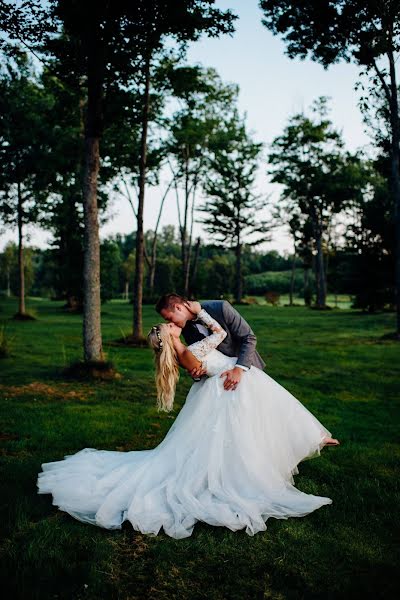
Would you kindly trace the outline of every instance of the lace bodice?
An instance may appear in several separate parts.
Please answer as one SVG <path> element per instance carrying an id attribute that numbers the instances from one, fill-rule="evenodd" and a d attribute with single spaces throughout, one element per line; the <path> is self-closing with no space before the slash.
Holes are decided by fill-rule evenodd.
<path id="1" fill-rule="evenodd" d="M 188 346 L 188 348 L 195 357 L 202 361 L 203 365 L 207 370 L 207 375 L 212 375 L 236 363 L 238 357 L 229 357 L 216 349 L 226 336 L 226 332 L 216 320 L 211 317 L 212 316 L 203 309 L 198 314 L 198 319 L 202 321 L 207 327 L 211 329 L 213 333 L 203 339 Z"/>
<path id="2" fill-rule="evenodd" d="M 201 361 L 210 351 L 218 346 L 223 340 L 227 334 L 222 328 L 220 324 L 207 313 L 204 308 L 198 314 L 198 318 L 214 332 L 203 339 L 188 346 L 188 348 L 193 355 Z"/>

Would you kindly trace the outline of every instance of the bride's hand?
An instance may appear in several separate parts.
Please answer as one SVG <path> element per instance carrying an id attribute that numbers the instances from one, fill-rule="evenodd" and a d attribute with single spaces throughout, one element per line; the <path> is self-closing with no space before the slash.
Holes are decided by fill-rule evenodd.
<path id="1" fill-rule="evenodd" d="M 188 371 L 191 377 L 200 377 L 206 374 L 207 374 L 207 370 L 203 367 L 203 364 L 202 364 L 198 367 L 196 367 Z"/>
<path id="2" fill-rule="evenodd" d="M 199 302 L 195 301 L 186 301 L 185 300 L 184 305 L 191 313 L 196 315 L 200 312 L 202 308 Z"/>

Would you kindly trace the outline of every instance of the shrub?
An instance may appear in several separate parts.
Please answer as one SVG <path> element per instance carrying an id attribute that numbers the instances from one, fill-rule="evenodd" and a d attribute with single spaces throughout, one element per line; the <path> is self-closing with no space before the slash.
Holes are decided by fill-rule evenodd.
<path id="1" fill-rule="evenodd" d="M 265 272 L 246 276 L 244 279 L 245 287 L 245 293 L 251 295 L 263 295 L 268 291 L 273 291 L 282 294 L 286 294 L 290 292 L 291 271 L 277 271 L 273 272 Z M 304 287 L 303 272 L 298 270 L 295 275 L 295 283 L 294 287 L 295 293 L 302 292 Z M 310 279 L 310 285 L 313 285 L 313 277 L 311 274 Z"/>
<path id="2" fill-rule="evenodd" d="M 268 303 L 273 305 L 274 306 L 278 306 L 280 298 L 280 294 L 278 292 L 272 291 L 270 291 L 265 293 L 265 298 Z"/>
<path id="3" fill-rule="evenodd" d="M 242 298 L 241 304 L 251 305 L 255 305 L 259 304 L 258 299 L 252 296 L 246 296 Z"/>

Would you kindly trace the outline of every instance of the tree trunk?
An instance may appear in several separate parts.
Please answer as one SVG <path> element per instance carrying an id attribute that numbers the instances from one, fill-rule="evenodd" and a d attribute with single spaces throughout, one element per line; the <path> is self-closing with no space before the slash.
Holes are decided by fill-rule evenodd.
<path id="1" fill-rule="evenodd" d="M 198 237 L 196 242 L 194 259 L 193 264 L 193 268 L 191 280 L 190 291 L 189 289 L 190 294 L 194 293 L 196 295 L 197 291 L 196 286 L 197 270 L 198 268 L 199 254 L 201 242 L 201 238 L 199 237 Z"/>
<path id="2" fill-rule="evenodd" d="M 11 295 L 10 277 L 10 268 L 11 267 L 7 266 L 7 292 L 6 294 L 9 299 Z"/>
<path id="3" fill-rule="evenodd" d="M 182 256 L 182 262 L 183 294 L 187 297 L 188 293 L 189 279 L 189 272 L 190 266 L 189 261 L 188 234 L 187 230 L 188 226 L 189 193 L 189 160 L 190 152 L 187 144 L 185 147 L 185 196 L 184 219 L 183 228 L 181 234 L 181 240 L 182 248 L 181 252 Z"/>
<path id="4" fill-rule="evenodd" d="M 185 266 L 184 271 L 184 296 L 187 297 L 189 296 L 189 276 L 190 272 L 191 256 L 191 249 L 188 245 L 187 250 L 187 257 Z"/>
<path id="5" fill-rule="evenodd" d="M 295 281 L 295 271 L 296 255 L 296 251 L 294 251 L 292 262 L 291 273 L 290 285 L 289 300 L 289 306 L 293 306 L 294 283 Z"/>
<path id="6" fill-rule="evenodd" d="M 196 174 L 195 179 L 193 184 L 192 197 L 190 228 L 190 232 L 188 241 L 187 252 L 187 260 L 185 276 L 185 296 L 189 298 L 190 290 L 190 277 L 192 254 L 193 229 L 194 221 L 194 213 L 196 193 L 197 183 L 197 178 L 198 174 Z"/>
<path id="7" fill-rule="evenodd" d="M 326 304 L 326 288 L 325 284 L 324 263 L 323 253 L 322 246 L 322 233 L 319 226 L 317 226 L 316 242 L 317 252 L 316 262 L 317 270 L 317 308 L 324 308 Z"/>
<path id="8" fill-rule="evenodd" d="M 157 240 L 158 230 L 162 214 L 164 203 L 170 189 L 173 183 L 174 179 L 172 179 L 167 187 L 165 192 L 162 198 L 155 228 L 154 232 L 154 236 L 152 241 L 151 258 L 149 266 L 148 286 L 149 286 L 150 293 L 152 296 L 154 292 L 155 278 L 156 265 L 157 245 Z"/>
<path id="9" fill-rule="evenodd" d="M 155 245 L 152 249 L 151 263 L 149 271 L 149 275 L 148 282 L 149 290 L 151 297 L 154 293 L 155 280 L 156 262 L 156 247 Z"/>
<path id="10" fill-rule="evenodd" d="M 242 301 L 243 292 L 242 281 L 242 275 L 241 252 L 242 248 L 239 238 L 235 249 L 236 259 L 236 291 L 235 289 L 236 302 L 239 303 Z"/>
<path id="11" fill-rule="evenodd" d="M 393 53 L 389 51 L 390 77 L 391 98 L 390 107 L 390 111 L 392 135 L 391 162 L 392 180 L 394 201 L 395 207 L 394 211 L 396 248 L 395 253 L 395 282 L 396 304 L 396 331 L 397 337 L 400 341 L 400 123 L 397 86 L 395 64 Z"/>
<path id="12" fill-rule="evenodd" d="M 325 276 L 324 261 L 322 243 L 322 237 L 323 229 L 320 216 L 315 207 L 312 207 L 311 215 L 313 230 L 317 253 L 315 264 L 316 276 L 316 289 L 317 293 L 316 304 L 317 308 L 324 308 L 326 304 L 326 287 Z"/>
<path id="13" fill-rule="evenodd" d="M 19 278 L 19 308 L 18 313 L 24 316 L 25 312 L 25 289 L 24 266 L 23 236 L 23 205 L 22 198 L 21 185 L 19 180 L 17 185 L 18 201 L 18 241 L 19 245 L 18 254 Z"/>
<path id="14" fill-rule="evenodd" d="M 125 300 L 128 300 L 129 298 L 129 281 L 126 281 L 125 284 Z"/>
<path id="15" fill-rule="evenodd" d="M 303 274 L 304 278 L 304 288 L 303 292 L 304 302 L 306 306 L 310 306 L 311 304 L 310 283 L 309 284 L 310 267 L 305 265 Z"/>
<path id="16" fill-rule="evenodd" d="M 328 277 L 329 259 L 329 254 L 328 250 L 330 249 L 327 249 L 327 252 L 324 264 L 324 276 L 326 295 L 328 292 Z"/>
<path id="17" fill-rule="evenodd" d="M 88 42 L 88 102 L 85 129 L 85 151 L 83 193 L 84 223 L 84 255 L 83 278 L 84 295 L 83 318 L 84 361 L 103 360 L 101 328 L 100 268 L 100 253 L 97 190 L 100 154 L 99 148 L 102 126 L 102 107 L 103 85 L 102 52 L 99 41 L 99 31 L 96 37 L 96 26 L 94 23 Z"/>
<path id="18" fill-rule="evenodd" d="M 101 329 L 100 269 L 100 252 L 97 195 L 97 181 L 99 169 L 99 137 L 87 137 L 85 141 L 85 155 L 86 159 L 84 179 L 84 222 L 85 226 L 84 243 L 84 268 L 83 272 L 84 292 L 83 331 L 84 341 L 84 361 L 95 360 L 103 360 Z"/>
<path id="19" fill-rule="evenodd" d="M 135 265 L 135 272 L 133 296 L 133 339 L 141 342 L 144 338 L 143 333 L 142 312 L 143 290 L 144 266 L 144 240 L 143 219 L 146 177 L 147 157 L 147 139 L 149 112 L 150 94 L 150 75 L 151 55 L 150 51 L 146 57 L 145 68 L 145 86 L 143 104 L 141 143 L 139 169 L 139 188 L 137 218 L 136 248 Z"/>
<path id="20" fill-rule="evenodd" d="M 155 278 L 156 265 L 157 257 L 157 233 L 155 230 L 153 238 L 151 245 L 151 252 L 150 259 L 147 261 L 148 265 L 148 269 L 147 284 L 149 291 L 150 296 L 152 296 L 154 292 Z"/>
<path id="21" fill-rule="evenodd" d="M 188 241 L 186 252 L 186 262 L 184 270 L 184 293 L 185 297 L 189 297 L 189 285 L 190 277 L 191 255 L 191 251 L 192 249 L 190 240 Z"/>

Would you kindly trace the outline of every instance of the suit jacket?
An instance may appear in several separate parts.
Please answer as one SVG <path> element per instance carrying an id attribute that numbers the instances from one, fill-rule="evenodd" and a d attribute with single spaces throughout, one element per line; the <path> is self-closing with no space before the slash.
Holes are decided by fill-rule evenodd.
<path id="1" fill-rule="evenodd" d="M 228 356 L 238 356 L 237 363 L 250 368 L 251 364 L 263 370 L 266 364 L 256 350 L 257 339 L 254 333 L 248 324 L 234 307 L 227 300 L 210 300 L 201 303 L 201 305 L 222 327 L 228 334 L 218 347 L 218 350 Z M 193 321 L 188 321 L 182 330 L 182 334 L 187 344 L 189 345 L 206 337 L 198 330 Z"/>

